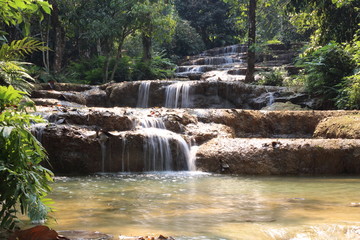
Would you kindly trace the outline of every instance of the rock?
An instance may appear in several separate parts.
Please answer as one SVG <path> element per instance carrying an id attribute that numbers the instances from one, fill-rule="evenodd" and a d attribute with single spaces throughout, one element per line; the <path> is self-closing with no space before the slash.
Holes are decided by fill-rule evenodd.
<path id="1" fill-rule="evenodd" d="M 106 234 L 98 232 L 82 231 L 72 231 L 66 230 L 68 231 L 58 231 L 58 233 L 72 240 L 110 240 L 114 239 L 113 236 Z"/>
<path id="2" fill-rule="evenodd" d="M 317 126 L 314 133 L 314 137 L 321 138 L 341 138 L 356 139 L 360 139 L 360 114 L 356 114 L 354 115 L 347 115 L 334 117 L 330 117 L 322 120 Z"/>
<path id="3" fill-rule="evenodd" d="M 84 98 L 85 98 L 86 106 L 93 107 L 108 107 L 109 105 L 108 101 L 108 97 L 106 93 L 106 91 L 102 90 L 99 88 L 94 88 L 90 90 L 88 90 L 83 92 Z"/>
<path id="4" fill-rule="evenodd" d="M 46 226 L 36 226 L 26 230 L 21 230 L 17 231 L 9 237 L 9 240 L 71 240 L 68 238 L 58 234 L 55 230 L 53 230 Z"/>
<path id="5" fill-rule="evenodd" d="M 294 104 L 290 102 L 283 103 L 281 102 L 276 102 L 268 106 L 263 108 L 260 110 L 275 111 L 299 111 L 310 110 L 306 108 L 303 108 L 299 105 Z"/>
<path id="6" fill-rule="evenodd" d="M 219 158 L 229 166 L 229 172 L 233 174 L 264 175 L 303 175 L 346 174 L 360 174 L 360 169 L 359 158 L 356 153 L 360 146 L 360 140 L 342 139 L 343 140 L 331 139 L 278 139 L 275 141 L 272 139 L 240 139 L 216 138 L 200 146 L 197 153 L 196 165 L 198 169 L 203 171 L 221 173 L 224 169 L 223 165 L 219 165 Z"/>

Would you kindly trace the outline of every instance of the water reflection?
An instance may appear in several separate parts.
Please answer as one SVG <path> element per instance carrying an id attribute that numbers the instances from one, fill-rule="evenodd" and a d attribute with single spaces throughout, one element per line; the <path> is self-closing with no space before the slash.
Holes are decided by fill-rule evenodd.
<path id="1" fill-rule="evenodd" d="M 300 233 L 309 227 L 315 233 L 328 231 L 323 227 L 316 230 L 312 226 L 328 226 L 335 224 L 334 228 L 343 233 L 338 225 L 360 225 L 359 221 L 360 207 L 351 207 L 351 203 L 360 202 L 360 178 L 266 178 L 214 175 L 199 173 L 179 172 L 181 173 L 155 173 L 135 174 L 101 175 L 89 177 L 61 177 L 56 179 L 53 193 L 51 197 L 56 201 L 55 207 L 57 211 L 54 215 L 57 221 L 49 224 L 57 230 L 95 230 L 116 235 L 151 235 L 160 233 L 174 236 L 178 239 L 319 239 L 315 238 L 296 238 L 296 234 L 288 234 L 296 232 Z"/>

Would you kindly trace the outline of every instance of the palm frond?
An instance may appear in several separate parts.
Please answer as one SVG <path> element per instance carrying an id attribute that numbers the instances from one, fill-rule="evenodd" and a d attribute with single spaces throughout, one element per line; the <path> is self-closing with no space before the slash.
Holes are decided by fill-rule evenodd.
<path id="1" fill-rule="evenodd" d="M 42 45 L 44 44 L 40 41 L 26 37 L 26 38 L 19 40 L 15 40 L 13 41 L 9 44 L 3 44 L 0 49 L 0 60 L 4 61 L 17 59 L 23 57 L 36 51 L 40 51 L 49 50 L 49 48 L 45 46 Z"/>

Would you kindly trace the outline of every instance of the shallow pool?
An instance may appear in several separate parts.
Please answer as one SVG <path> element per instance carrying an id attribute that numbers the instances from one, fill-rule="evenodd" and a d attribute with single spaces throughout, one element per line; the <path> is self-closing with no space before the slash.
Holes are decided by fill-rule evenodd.
<path id="1" fill-rule="evenodd" d="M 56 211 L 52 215 L 57 221 L 49 221 L 48 225 L 57 230 L 85 230 L 98 231 L 114 235 L 118 240 L 118 235 L 139 236 L 164 234 L 178 239 L 326 239 L 360 239 L 360 177 L 323 177 L 319 178 L 287 177 L 253 177 L 218 175 L 192 172 L 160 173 L 102 175 L 87 177 L 57 177 L 50 197 L 56 202 L 53 206 Z"/>

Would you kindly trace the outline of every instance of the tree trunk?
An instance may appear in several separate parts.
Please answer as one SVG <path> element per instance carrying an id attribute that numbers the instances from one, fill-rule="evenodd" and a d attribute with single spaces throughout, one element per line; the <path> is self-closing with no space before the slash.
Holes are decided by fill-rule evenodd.
<path id="1" fill-rule="evenodd" d="M 122 49 L 123 41 L 125 40 L 120 40 L 119 45 L 117 51 L 117 53 L 114 66 L 112 72 L 110 79 L 110 81 L 113 81 L 114 79 L 115 74 L 117 70 L 119 63 L 122 57 Z"/>
<path id="2" fill-rule="evenodd" d="M 152 51 L 152 37 L 147 35 L 144 32 L 142 35 L 143 54 L 143 61 L 146 62 L 150 61 L 152 58 L 151 49 Z"/>
<path id="3" fill-rule="evenodd" d="M 56 0 L 49 0 L 49 2 L 53 7 L 52 13 L 51 16 L 51 22 L 53 33 L 54 50 L 53 69 L 55 73 L 56 73 L 60 72 L 62 68 L 62 64 L 65 48 L 65 31 L 63 27 L 59 18 L 59 9 Z"/>
<path id="4" fill-rule="evenodd" d="M 108 82 L 109 74 L 109 70 L 111 59 L 110 52 L 108 55 L 107 53 L 106 60 L 106 61 L 103 68 L 103 83 L 107 83 Z"/>
<path id="5" fill-rule="evenodd" d="M 247 69 L 245 81 L 246 83 L 250 83 L 255 81 L 254 77 L 255 65 L 255 51 L 254 46 L 256 39 L 256 0 L 249 0 L 249 8 L 248 6 L 249 14 L 248 12 L 249 16 L 248 43 L 247 62 Z"/>

